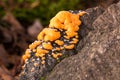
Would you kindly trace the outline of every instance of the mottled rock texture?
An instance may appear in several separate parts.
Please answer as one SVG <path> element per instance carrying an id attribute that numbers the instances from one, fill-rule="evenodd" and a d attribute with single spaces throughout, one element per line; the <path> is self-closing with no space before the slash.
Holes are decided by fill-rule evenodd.
<path id="1" fill-rule="evenodd" d="M 97 7 L 95 8 L 91 8 L 87 10 L 86 10 L 89 14 L 82 17 L 83 24 L 80 31 L 81 39 L 79 43 L 77 48 L 78 52 L 76 55 L 66 58 L 56 65 L 49 75 L 46 78 L 46 80 L 120 80 L 120 2 L 116 4 L 113 4 L 110 6 L 105 10 L 101 8 Z"/>

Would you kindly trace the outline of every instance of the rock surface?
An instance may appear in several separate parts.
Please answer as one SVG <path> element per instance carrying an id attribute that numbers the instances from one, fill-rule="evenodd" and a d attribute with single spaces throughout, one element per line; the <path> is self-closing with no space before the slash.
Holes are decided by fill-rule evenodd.
<path id="1" fill-rule="evenodd" d="M 119 80 L 120 78 L 120 2 L 116 4 L 113 4 L 110 6 L 105 10 L 99 7 L 93 8 L 86 10 L 89 14 L 84 16 L 82 19 L 83 23 L 80 33 L 81 37 L 81 41 L 79 42 L 77 50 L 78 50 L 78 54 L 75 55 L 64 59 L 58 64 L 55 67 L 47 77 L 46 80 Z"/>

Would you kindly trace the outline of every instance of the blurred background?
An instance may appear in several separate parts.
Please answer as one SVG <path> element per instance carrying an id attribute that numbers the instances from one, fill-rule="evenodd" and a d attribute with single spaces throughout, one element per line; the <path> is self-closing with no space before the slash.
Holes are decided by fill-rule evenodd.
<path id="1" fill-rule="evenodd" d="M 32 43 L 36 38 L 36 37 L 38 34 L 43 28 L 48 26 L 49 24 L 50 19 L 57 13 L 62 10 L 85 10 L 85 9 L 97 6 L 100 6 L 104 8 L 107 8 L 110 4 L 118 2 L 120 0 L 0 0 L 0 80 L 12 80 L 16 79 L 20 80 L 18 76 L 20 72 L 22 63 L 21 62 L 21 57 L 24 53 L 25 49 L 28 48 L 28 44 Z"/>

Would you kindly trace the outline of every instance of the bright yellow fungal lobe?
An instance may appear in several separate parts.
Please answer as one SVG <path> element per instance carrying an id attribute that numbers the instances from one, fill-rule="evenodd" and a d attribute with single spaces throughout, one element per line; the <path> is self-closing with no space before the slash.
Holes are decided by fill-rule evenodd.
<path id="1" fill-rule="evenodd" d="M 57 39 L 60 38 L 60 32 L 59 32 L 55 30 L 52 30 L 48 31 L 48 32 L 44 39 L 46 41 L 50 41 L 48 40 L 53 41 Z"/>
<path id="2" fill-rule="evenodd" d="M 69 42 L 75 44 L 78 42 L 78 39 L 74 38 L 73 37 L 73 41 Z"/>
<path id="3" fill-rule="evenodd" d="M 33 49 L 37 46 L 35 45 L 33 43 L 29 45 L 30 50 L 31 49 Z"/>
<path id="4" fill-rule="evenodd" d="M 62 25 L 61 23 L 58 18 L 57 20 L 56 17 L 55 17 L 51 19 L 49 27 L 54 27 L 59 29 L 63 29 L 64 27 L 63 23 Z"/>
<path id="5" fill-rule="evenodd" d="M 41 44 L 41 42 L 40 41 L 37 41 L 33 42 L 33 43 L 29 45 L 29 47 L 31 50 L 36 48 L 37 46 Z"/>
<path id="6" fill-rule="evenodd" d="M 67 49 L 73 49 L 74 47 L 74 45 L 72 44 L 70 45 L 66 45 L 64 46 L 66 50 Z"/>
<path id="7" fill-rule="evenodd" d="M 66 31 L 67 36 L 65 36 L 65 38 L 70 39 L 70 38 L 75 36 L 79 33 L 72 31 Z"/>
<path id="8" fill-rule="evenodd" d="M 25 54 L 30 54 L 31 52 L 31 50 L 30 49 L 26 49 Z"/>
<path id="9" fill-rule="evenodd" d="M 42 49 L 39 47 L 37 47 L 37 50 L 35 55 L 38 57 L 42 57 L 49 52 L 49 51 Z"/>
<path id="10" fill-rule="evenodd" d="M 66 11 L 60 11 L 57 15 L 50 20 L 49 28 L 50 27 L 54 27 L 60 29 L 64 29 L 64 25 L 65 27 L 64 23 L 67 17 L 69 18 L 69 16 L 70 12 Z"/>
<path id="11" fill-rule="evenodd" d="M 37 53 L 42 54 L 48 53 L 48 51 L 40 48 L 41 47 L 37 47 Z"/>
<path id="12" fill-rule="evenodd" d="M 42 53 L 43 54 L 37 53 L 35 53 L 36 58 L 37 57 L 41 57 L 41 58 L 46 55 Z"/>
<path id="13" fill-rule="evenodd" d="M 79 14 L 73 14 L 67 11 L 62 11 L 60 12 L 56 15 L 56 16 L 52 18 L 50 22 L 49 27 L 55 27 L 55 28 L 68 30 L 70 27 L 69 26 L 73 27 L 75 30 L 76 32 L 76 28 L 77 29 L 79 28 L 74 26 L 79 26 L 80 25 Z"/>
<path id="14" fill-rule="evenodd" d="M 45 29 L 47 28 L 44 29 L 38 34 L 37 39 L 39 40 L 43 40 L 43 39 L 46 34 L 45 33 Z"/>
<path id="15" fill-rule="evenodd" d="M 75 25 L 71 23 L 67 25 L 66 24 L 65 29 L 68 31 L 78 31 L 79 30 L 79 26 L 77 25 Z"/>
<path id="16" fill-rule="evenodd" d="M 56 40 L 55 43 L 61 46 L 62 44 L 63 46 L 64 42 L 60 40 Z"/>
<path id="17" fill-rule="evenodd" d="M 26 49 L 25 53 L 22 57 L 22 58 L 24 61 L 30 57 L 31 50 L 30 49 Z"/>
<path id="18" fill-rule="evenodd" d="M 40 58 L 43 60 L 45 60 L 45 57 Z"/>
<path id="19" fill-rule="evenodd" d="M 36 49 L 31 50 L 34 52 L 36 52 Z"/>
<path id="20" fill-rule="evenodd" d="M 53 47 L 52 47 L 51 43 L 44 43 L 42 44 L 45 49 L 52 50 Z"/>
<path id="21" fill-rule="evenodd" d="M 79 29 L 79 25 L 81 24 L 81 20 L 80 22 L 79 17 L 85 14 L 87 12 L 84 12 L 84 11 L 77 14 L 73 14 L 67 11 L 63 11 L 59 12 L 56 16 L 52 18 L 50 22 L 49 27 L 54 27 L 55 28 L 62 29 L 66 30 L 67 37 L 66 35 L 65 38 L 70 39 L 72 37 L 76 36 L 77 34 L 76 30 L 77 32 Z"/>
<path id="22" fill-rule="evenodd" d="M 52 56 L 56 59 L 58 59 L 58 57 L 62 56 L 62 53 L 55 53 L 57 54 L 53 53 L 52 52 Z"/>
<path id="23" fill-rule="evenodd" d="M 88 12 L 83 11 L 77 14 L 80 16 L 82 16 Z"/>
<path id="24" fill-rule="evenodd" d="M 78 35 L 76 35 L 75 38 L 78 38 Z"/>
<path id="25" fill-rule="evenodd" d="M 38 40 L 53 41 L 60 38 L 61 37 L 60 32 L 55 29 L 45 28 L 38 36 Z"/>
<path id="26" fill-rule="evenodd" d="M 22 58 L 24 61 L 28 58 L 26 55 L 23 55 Z"/>

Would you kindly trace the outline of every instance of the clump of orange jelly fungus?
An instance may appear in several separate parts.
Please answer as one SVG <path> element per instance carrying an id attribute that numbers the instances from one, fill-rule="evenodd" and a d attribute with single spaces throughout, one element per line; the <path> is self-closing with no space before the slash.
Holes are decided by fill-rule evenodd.
<path id="1" fill-rule="evenodd" d="M 52 56 L 57 59 L 58 59 L 58 57 L 62 56 L 62 53 L 56 53 L 58 54 L 52 53 Z"/>
<path id="2" fill-rule="evenodd" d="M 59 45 L 63 45 L 64 43 L 64 42 L 60 40 L 56 40 L 55 43 L 57 43 Z"/>
<path id="3" fill-rule="evenodd" d="M 66 50 L 67 49 L 73 49 L 74 47 L 74 45 L 72 44 L 70 45 L 66 45 L 64 46 Z"/>
<path id="4" fill-rule="evenodd" d="M 45 28 L 38 36 L 38 40 L 51 41 L 53 41 L 59 38 L 60 38 L 60 32 L 59 32 L 55 29 Z"/>
<path id="5" fill-rule="evenodd" d="M 41 44 L 41 42 L 40 41 L 37 41 L 33 42 L 33 43 L 29 45 L 29 47 L 31 50 L 36 48 L 37 46 Z"/>
<path id="6" fill-rule="evenodd" d="M 49 26 L 50 27 L 54 27 L 59 29 L 63 29 L 66 30 L 66 34 L 67 34 L 66 38 L 68 39 L 72 37 L 77 35 L 76 31 L 80 30 L 79 29 L 79 25 L 81 24 L 81 20 L 80 22 L 79 17 L 85 14 L 87 12 L 84 12 L 84 11 L 77 14 L 73 14 L 67 11 L 62 11 L 58 13 L 55 17 L 51 19 Z"/>
<path id="7" fill-rule="evenodd" d="M 77 44 L 78 40 L 78 32 L 77 32 L 79 29 L 79 25 L 81 24 L 81 20 L 80 22 L 79 17 L 85 14 L 86 12 L 83 11 L 77 14 L 70 13 L 69 11 L 60 11 L 57 15 L 50 20 L 50 22 L 49 27 L 44 29 L 38 34 L 37 39 L 39 39 L 33 42 L 33 43 L 29 45 L 29 49 L 26 50 L 25 55 L 22 56 L 23 60 L 25 60 L 29 58 L 30 58 L 31 51 L 32 52 L 34 53 L 36 57 L 40 57 L 42 61 L 40 62 L 43 64 L 45 64 L 45 55 L 49 54 L 50 50 L 51 52 L 51 54 L 50 55 L 54 57 L 52 58 L 58 59 L 61 55 L 62 57 L 62 53 L 58 52 L 64 49 L 72 49 L 76 46 L 74 45 Z M 53 46 L 53 44 L 58 45 L 57 47 Z M 55 53 L 51 51 L 56 51 Z M 61 32 L 63 33 L 65 34 L 61 34 Z M 66 40 L 67 42 L 67 43 L 65 42 Z"/>
<path id="8" fill-rule="evenodd" d="M 52 50 L 52 46 L 51 43 L 44 43 L 42 44 L 45 49 Z"/>
<path id="9" fill-rule="evenodd" d="M 26 54 L 22 56 L 22 57 L 25 62 L 26 59 L 30 57 L 31 50 L 30 49 L 26 49 L 25 53 Z"/>

